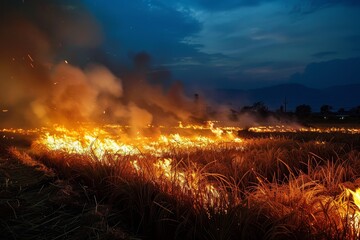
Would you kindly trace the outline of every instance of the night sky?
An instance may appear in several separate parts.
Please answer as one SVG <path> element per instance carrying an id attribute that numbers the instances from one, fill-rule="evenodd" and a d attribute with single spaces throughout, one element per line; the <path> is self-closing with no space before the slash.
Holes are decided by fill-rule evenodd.
<path id="1" fill-rule="evenodd" d="M 184 0 L 180 1 L 164 0 L 109 0 L 105 1 L 95 0 L 84 0 L 84 4 L 100 25 L 104 36 L 100 47 L 111 61 L 127 62 L 132 54 L 143 51 L 150 54 L 153 68 L 166 68 L 170 70 L 173 78 L 179 79 L 187 85 L 203 87 L 254 88 L 283 83 L 300 83 L 310 87 L 319 88 L 360 82 L 360 1 L 354 0 L 239 0 L 212 1 L 208 0 Z"/>
<path id="2" fill-rule="evenodd" d="M 139 119 L 147 120 L 136 125 L 145 125 L 169 114 L 174 123 L 179 119 L 187 119 L 199 111 L 195 110 L 194 94 L 199 93 L 205 100 L 200 104 L 230 103 L 237 107 L 262 100 L 273 109 L 277 109 L 287 97 L 291 109 L 300 104 L 311 104 L 316 111 L 323 104 L 331 104 L 335 109 L 342 108 L 348 109 L 359 105 L 360 67 L 360 1 L 356 0 L 227 0 L 219 1 L 197 0 L 84 0 L 80 1 L 64 0 L 1 0 L 0 5 L 0 105 L 2 115 L 10 125 L 17 119 L 24 119 L 20 123 L 36 122 L 50 122 L 61 117 L 82 121 L 104 119 L 122 119 L 127 123 Z M 251 97 L 229 99 L 227 90 L 242 89 L 259 89 L 281 84 L 298 87 L 283 88 L 279 87 L 269 92 L 258 91 Z M 216 97 L 220 89 L 226 89 L 225 96 Z"/>
<path id="3" fill-rule="evenodd" d="M 181 80 L 186 87 L 205 88 L 238 88 L 243 89 L 256 88 L 284 83 L 299 83 L 309 87 L 320 88 L 339 85 L 360 83 L 360 0 L 225 0 L 221 1 L 203 0 L 105 0 L 84 0 L 80 1 L 58 0 L 2 0 L 1 5 L 3 37 L 9 38 L 0 40 L 5 52 L 9 52 L 7 45 L 12 45 L 14 51 L 19 53 L 18 48 L 24 48 L 23 56 L 38 51 L 37 46 L 48 44 L 47 56 L 52 55 L 47 60 L 55 63 L 66 59 L 75 65 L 84 66 L 89 63 L 101 63 L 118 75 L 122 75 L 122 69 L 128 69 L 137 53 L 148 53 L 150 70 L 171 73 L 171 80 Z M 15 28 L 20 29 L 13 37 L 4 36 Z M 22 26 L 15 22 L 15 18 L 22 20 Z M 19 42 L 20 31 L 25 42 Z M 42 43 L 33 38 L 40 35 Z M 14 54 L 10 52 L 6 58 L 13 58 Z"/>

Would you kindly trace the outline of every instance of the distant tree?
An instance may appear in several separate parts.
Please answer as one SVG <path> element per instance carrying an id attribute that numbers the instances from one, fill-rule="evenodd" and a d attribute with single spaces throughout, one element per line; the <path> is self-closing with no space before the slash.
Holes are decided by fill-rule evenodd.
<path id="1" fill-rule="evenodd" d="M 241 113 L 252 112 L 253 111 L 252 106 L 243 106 L 240 111 Z"/>
<path id="2" fill-rule="evenodd" d="M 255 102 L 253 105 L 249 106 L 244 106 L 241 110 L 242 113 L 246 112 L 255 114 L 256 115 L 263 117 L 266 117 L 268 115 L 269 111 L 267 106 L 262 102 Z"/>
<path id="3" fill-rule="evenodd" d="M 351 114 L 359 115 L 360 113 L 360 105 L 356 107 L 350 109 Z"/>
<path id="4" fill-rule="evenodd" d="M 340 114 L 344 114 L 345 112 L 345 108 L 339 108 L 338 113 Z"/>
<path id="5" fill-rule="evenodd" d="M 281 114 L 285 113 L 284 106 L 285 105 L 280 105 L 280 106 L 277 110 L 276 108 L 276 113 Z"/>
<path id="6" fill-rule="evenodd" d="M 268 113 L 268 107 L 262 102 L 255 102 L 253 105 L 253 109 L 257 112 L 261 114 Z"/>
<path id="7" fill-rule="evenodd" d="M 331 113 L 332 107 L 333 106 L 328 105 L 324 104 L 326 105 L 322 105 L 320 108 L 320 110 L 321 114 L 322 114 L 326 115 Z"/>
<path id="8" fill-rule="evenodd" d="M 299 117 L 306 117 L 310 115 L 312 111 L 311 106 L 306 104 L 302 104 L 302 105 L 297 106 L 295 112 L 295 114 Z"/>

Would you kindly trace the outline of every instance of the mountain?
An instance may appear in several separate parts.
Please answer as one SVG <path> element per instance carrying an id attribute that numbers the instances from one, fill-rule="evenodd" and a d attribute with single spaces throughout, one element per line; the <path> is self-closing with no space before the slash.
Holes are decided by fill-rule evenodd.
<path id="1" fill-rule="evenodd" d="M 286 99 L 288 111 L 294 110 L 298 105 L 307 104 L 311 106 L 313 111 L 315 112 L 319 111 L 321 106 L 325 104 L 332 106 L 334 111 L 336 111 L 340 108 L 344 108 L 347 110 L 353 107 L 360 105 L 360 84 L 336 86 L 325 88 L 310 88 L 300 84 L 282 84 L 268 87 L 247 90 L 241 89 L 217 89 L 206 93 L 209 99 L 220 104 L 231 105 L 231 107 L 236 109 L 246 105 L 251 105 L 256 102 L 263 102 L 272 110 L 279 109 L 281 105 L 283 105 Z"/>
<path id="2" fill-rule="evenodd" d="M 290 82 L 304 84 L 313 86 L 317 88 L 321 88 L 325 86 L 334 85 L 339 83 L 339 82 L 343 85 L 359 82 L 360 76 L 360 59 L 358 56 L 357 58 L 339 59 L 335 59 L 327 61 L 309 63 L 305 68 L 303 72 L 293 74 L 289 79 Z"/>

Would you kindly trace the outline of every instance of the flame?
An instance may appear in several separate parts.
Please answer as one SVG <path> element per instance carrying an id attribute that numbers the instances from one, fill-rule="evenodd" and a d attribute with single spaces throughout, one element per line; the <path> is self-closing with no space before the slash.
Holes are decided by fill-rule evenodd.
<path id="1" fill-rule="evenodd" d="M 209 130 L 213 135 L 196 135 L 184 136 L 178 133 L 163 134 L 156 138 L 143 136 L 138 134 L 135 138 L 129 138 L 125 132 L 127 127 L 116 125 L 109 125 L 102 128 L 98 127 L 89 127 L 85 126 L 75 129 L 68 129 L 62 126 L 56 126 L 52 129 L 40 129 L 40 137 L 34 142 L 44 146 L 51 151 L 57 150 L 75 154 L 87 154 L 91 151 L 97 157 L 101 159 L 104 154 L 136 155 L 143 153 L 149 153 L 156 156 L 160 156 L 171 151 L 174 146 L 182 150 L 191 151 L 206 147 L 226 141 L 231 141 L 235 143 L 241 143 L 242 139 L 236 137 L 236 131 L 227 129 L 226 134 L 219 128 L 194 126 L 188 125 L 184 127 L 175 128 L 176 132 L 182 129 L 199 129 L 204 131 Z M 112 133 L 115 128 L 116 133 Z"/>
<path id="2" fill-rule="evenodd" d="M 350 222 L 350 227 L 355 230 L 357 236 L 359 236 L 360 234 L 360 188 L 358 188 L 354 191 L 350 190 L 352 189 L 345 188 L 345 192 L 347 196 L 351 195 L 355 206 L 348 206 L 346 212 L 346 216 Z"/>
<path id="3" fill-rule="evenodd" d="M 215 177 L 207 177 L 211 174 L 201 172 L 201 168 L 194 163 L 190 166 L 172 158 L 174 149 L 178 152 L 189 153 L 205 149 L 218 150 L 223 143 L 236 149 L 246 149 L 246 142 L 238 136 L 238 131 L 243 130 L 239 127 L 218 127 L 216 122 L 208 122 L 204 125 L 198 125 L 184 124 L 180 122 L 177 127 L 169 128 L 159 126 L 155 129 L 160 129 L 161 134 L 148 136 L 139 134 L 131 137 L 127 134 L 131 129 L 127 126 L 114 125 L 94 126 L 85 124 L 77 128 L 67 128 L 63 126 L 55 125 L 49 128 L 29 129 L 1 129 L 5 133 L 15 133 L 38 136 L 34 142 L 33 147 L 40 146 L 39 151 L 56 151 L 67 154 L 90 155 L 102 162 L 105 155 L 122 156 L 129 156 L 128 160 L 133 173 L 143 176 L 149 181 L 155 183 L 164 191 L 171 191 L 176 194 L 189 196 L 199 205 L 207 209 L 211 207 L 217 211 L 227 211 L 229 195 L 220 181 L 209 180 Z M 345 194 L 352 197 L 354 204 L 348 205 L 348 200 L 344 199 L 333 203 L 338 205 L 341 210 L 341 217 L 350 221 L 353 228 L 360 229 L 360 188 L 354 191 L 345 188 Z M 252 132 L 338 132 L 354 134 L 360 133 L 360 129 L 330 128 L 326 129 L 308 128 L 294 128 L 286 126 L 260 126 L 247 129 Z M 147 155 L 152 159 L 150 165 L 146 165 Z M 326 145 L 326 142 L 318 141 L 314 144 Z M 148 126 L 147 130 L 151 131 L 156 127 Z"/>
<path id="4" fill-rule="evenodd" d="M 129 156 L 134 157 L 129 162 L 135 173 L 145 177 L 159 186 L 165 191 L 171 189 L 177 194 L 189 196 L 196 200 L 194 207 L 201 205 L 207 209 L 210 205 L 213 209 L 220 211 L 225 210 L 227 206 L 227 193 L 220 186 L 216 185 L 216 181 L 210 181 L 206 174 L 201 173 L 200 167 L 194 164 L 190 166 L 180 165 L 171 158 L 164 156 L 171 154 L 174 150 L 188 153 L 202 149 L 207 149 L 218 148 L 218 144 L 225 142 L 232 144 L 237 148 L 243 148 L 242 143 L 242 139 L 237 137 L 237 128 L 231 128 L 223 129 L 219 127 L 214 127 L 214 123 L 209 123 L 205 126 L 191 125 L 182 125 L 180 122 L 179 126 L 172 129 L 167 133 L 163 127 L 165 133 L 155 137 L 151 136 L 144 136 L 139 134 L 134 137 L 130 137 L 125 133 L 130 130 L 128 126 L 108 125 L 101 127 L 94 127 L 84 125 L 75 129 L 70 129 L 63 126 L 54 126 L 52 129 L 44 128 L 38 130 L 39 138 L 33 143 L 33 147 L 40 146 L 45 151 L 57 151 L 69 154 L 90 155 L 101 161 L 106 154 L 121 156 Z M 143 161 L 145 155 L 156 159 L 150 167 L 144 165 Z M 149 126 L 149 131 L 153 126 Z M 188 128 L 191 133 L 187 132 Z M 193 131 L 197 131 L 195 135 Z"/>
<path id="5" fill-rule="evenodd" d="M 139 154 L 139 151 L 134 147 L 127 144 L 117 142 L 113 139 L 104 137 L 104 134 L 106 137 L 107 132 L 99 128 L 94 128 L 90 130 L 82 128 L 77 130 L 69 130 L 64 127 L 60 126 L 56 126 L 52 132 L 46 131 L 44 133 L 36 142 L 45 146 L 50 150 L 58 150 L 63 151 L 68 153 L 81 154 L 88 154 L 89 152 L 93 152 L 97 158 L 102 158 L 105 153 L 116 154 L 114 153 L 119 153 L 123 155 L 128 155 Z"/>
<path id="6" fill-rule="evenodd" d="M 201 200 L 205 203 L 205 208 L 208 204 L 216 210 L 223 209 L 225 206 L 215 199 L 219 199 L 221 195 L 219 189 L 218 189 L 199 174 L 196 171 L 188 169 L 187 171 L 183 171 L 178 169 L 174 170 L 172 165 L 173 160 L 169 158 L 159 159 L 154 165 L 156 172 L 157 178 L 164 178 L 173 184 L 180 188 L 180 190 L 184 193 L 190 194 L 194 197 L 200 196 Z M 223 194 L 223 197 L 226 198 L 226 194 Z"/>
<path id="7" fill-rule="evenodd" d="M 360 188 L 356 189 L 355 191 L 353 191 L 350 189 L 345 189 L 352 195 L 353 199 L 353 200 L 358 209 L 360 210 Z"/>

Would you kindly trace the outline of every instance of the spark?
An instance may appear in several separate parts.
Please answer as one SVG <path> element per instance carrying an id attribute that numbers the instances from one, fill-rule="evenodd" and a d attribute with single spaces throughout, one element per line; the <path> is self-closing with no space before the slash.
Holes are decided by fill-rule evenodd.
<path id="1" fill-rule="evenodd" d="M 34 61 L 30 54 L 27 54 L 28 58 L 32 61 L 30 62 L 34 62 Z"/>

